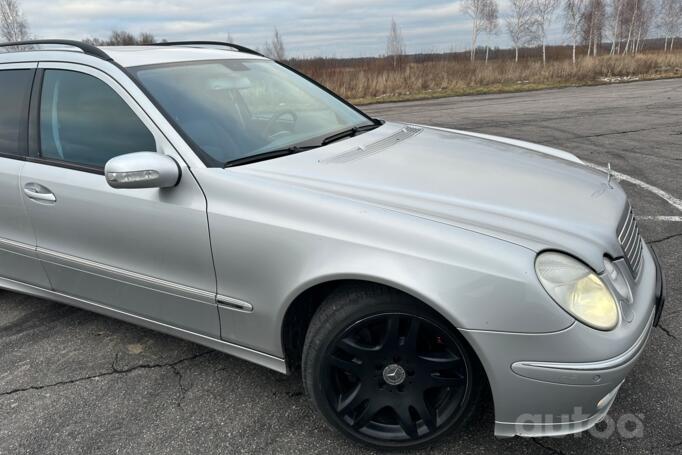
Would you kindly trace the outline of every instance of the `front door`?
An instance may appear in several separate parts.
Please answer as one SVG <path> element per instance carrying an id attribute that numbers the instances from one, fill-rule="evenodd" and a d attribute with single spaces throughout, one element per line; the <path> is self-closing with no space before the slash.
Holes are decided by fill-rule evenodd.
<path id="1" fill-rule="evenodd" d="M 21 186 L 26 192 L 25 201 L 37 238 L 37 250 L 49 277 L 54 291 L 131 314 L 213 337 L 219 337 L 219 325 L 215 300 L 216 289 L 204 195 L 187 167 L 170 144 L 125 90 L 107 75 L 95 69 L 73 64 L 41 63 L 36 80 L 31 111 L 31 155 L 22 171 Z M 170 189 L 113 189 L 106 183 L 103 173 L 104 164 L 114 156 L 141 151 L 154 151 L 174 157 L 181 168 L 182 176 L 179 185 Z"/>

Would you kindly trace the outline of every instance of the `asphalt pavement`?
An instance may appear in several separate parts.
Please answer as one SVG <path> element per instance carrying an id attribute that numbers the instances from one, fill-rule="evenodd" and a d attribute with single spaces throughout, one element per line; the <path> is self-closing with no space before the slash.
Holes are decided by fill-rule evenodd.
<path id="1" fill-rule="evenodd" d="M 105 317 L 41 299 L 0 291 L 0 454 L 65 454 L 124 453 L 128 454 L 307 453 L 342 454 L 367 453 L 326 427 L 310 406 L 298 377 L 287 377 L 212 350 Z M 597 432 L 559 438 L 497 440 L 493 436 L 493 414 L 489 402 L 464 431 L 427 453 L 521 453 L 525 454 L 644 453 L 682 453 L 682 211 L 675 207 L 682 198 L 682 79 L 512 94 L 479 96 L 368 106 L 363 109 L 381 118 L 476 131 L 522 139 L 568 150 L 590 163 L 611 167 L 628 178 L 623 184 L 639 217 L 644 238 L 657 250 L 667 277 L 668 301 L 659 328 L 655 330 L 642 357 L 626 381 L 606 421 Z"/>

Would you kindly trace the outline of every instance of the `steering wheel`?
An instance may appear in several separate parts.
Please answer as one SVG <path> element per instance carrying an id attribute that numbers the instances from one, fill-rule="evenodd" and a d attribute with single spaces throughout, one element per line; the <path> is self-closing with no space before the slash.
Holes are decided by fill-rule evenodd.
<path id="1" fill-rule="evenodd" d="M 291 116 L 292 120 L 293 120 L 292 124 L 291 129 L 288 129 L 288 132 L 293 132 L 296 123 L 298 119 L 298 117 L 296 113 L 290 110 L 284 110 L 276 113 L 271 117 L 266 126 L 264 132 L 271 138 L 285 131 L 270 132 L 272 129 L 283 116 L 287 115 Z"/>

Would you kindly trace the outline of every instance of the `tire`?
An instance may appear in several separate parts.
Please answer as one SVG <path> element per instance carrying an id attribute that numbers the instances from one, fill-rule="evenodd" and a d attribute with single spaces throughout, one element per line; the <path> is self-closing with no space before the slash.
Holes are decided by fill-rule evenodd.
<path id="1" fill-rule="evenodd" d="M 314 316 L 308 329 L 303 350 L 302 373 L 305 391 L 329 424 L 349 438 L 373 449 L 386 450 L 408 450 L 433 445 L 462 427 L 478 407 L 485 378 L 477 358 L 461 335 L 433 310 L 405 294 L 378 286 L 360 288 L 348 286 L 337 290 L 325 300 Z"/>

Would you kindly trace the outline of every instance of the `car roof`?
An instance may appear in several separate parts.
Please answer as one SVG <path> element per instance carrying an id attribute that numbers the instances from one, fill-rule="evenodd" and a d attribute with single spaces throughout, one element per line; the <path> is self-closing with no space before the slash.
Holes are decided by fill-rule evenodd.
<path id="1" fill-rule="evenodd" d="M 265 58 L 257 55 L 226 49 L 202 47 L 178 46 L 105 46 L 100 48 L 122 66 L 127 67 L 181 62 L 226 59 L 256 59 L 265 60 Z"/>
<path id="2" fill-rule="evenodd" d="M 99 48 L 118 64 L 124 67 L 129 67 L 195 61 L 233 59 L 267 60 L 267 58 L 246 52 L 241 52 L 230 48 L 189 46 L 190 45 L 178 45 L 176 46 L 103 46 Z M 53 46 L 48 48 L 20 51 L 4 52 L 0 51 L 0 63 L 9 63 L 27 61 L 44 61 L 58 59 L 81 61 L 86 54 L 74 48 Z M 98 58 L 88 56 L 85 58 Z"/>

